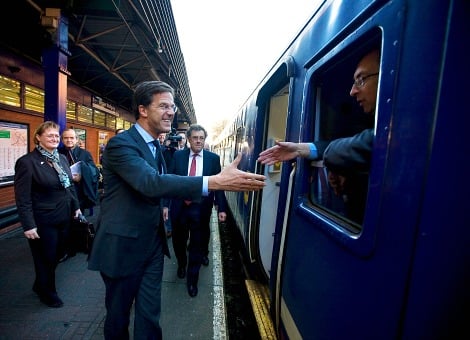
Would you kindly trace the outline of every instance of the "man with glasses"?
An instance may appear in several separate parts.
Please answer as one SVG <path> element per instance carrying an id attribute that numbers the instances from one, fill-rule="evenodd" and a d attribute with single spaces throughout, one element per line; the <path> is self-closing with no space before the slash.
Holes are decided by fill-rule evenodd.
<path id="1" fill-rule="evenodd" d="M 172 226 L 172 235 L 173 245 L 178 264 L 177 277 L 183 278 L 187 275 L 187 285 L 188 293 L 191 297 L 195 297 L 199 291 L 197 285 L 201 264 L 206 266 L 209 264 L 208 251 L 210 236 L 210 221 L 213 205 L 217 205 L 219 222 L 224 222 L 226 218 L 226 203 L 224 191 L 219 190 L 211 193 L 198 202 L 180 199 L 173 199 L 164 202 L 164 219 L 168 219 L 168 207 L 170 207 Z M 169 173 L 185 176 L 205 176 L 216 175 L 221 171 L 220 158 L 217 154 L 204 149 L 205 140 L 207 136 L 207 132 L 201 125 L 192 124 L 186 134 L 190 145 L 188 149 L 176 151 L 168 168 Z M 189 247 L 187 245 L 189 237 Z"/>
<path id="2" fill-rule="evenodd" d="M 260 153 L 258 161 L 264 164 L 270 165 L 276 162 L 289 160 L 299 157 L 315 160 L 322 159 L 329 172 L 328 177 L 330 184 L 337 195 L 341 195 L 348 189 L 347 185 L 354 183 L 346 177 L 354 176 L 359 173 L 368 173 L 370 164 L 374 135 L 373 128 L 368 128 L 353 136 L 329 141 L 317 141 L 310 143 L 277 142 L 274 146 Z M 373 117 L 375 113 L 380 66 L 380 49 L 374 48 L 365 54 L 359 62 L 354 73 L 354 81 L 349 94 L 354 97 L 365 113 Z M 350 205 L 351 219 L 362 224 L 362 217 L 366 198 L 356 199 L 357 204 Z"/>

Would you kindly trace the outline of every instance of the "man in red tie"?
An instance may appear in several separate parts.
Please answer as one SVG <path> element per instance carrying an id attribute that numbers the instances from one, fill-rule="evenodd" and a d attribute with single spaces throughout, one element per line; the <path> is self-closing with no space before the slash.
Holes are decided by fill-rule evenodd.
<path id="1" fill-rule="evenodd" d="M 221 223 L 226 220 L 226 203 L 224 191 L 213 191 L 199 202 L 193 202 L 189 200 L 173 199 L 163 202 L 163 216 L 166 220 L 171 214 L 172 228 L 172 236 L 173 246 L 178 263 L 178 269 L 177 274 L 179 278 L 183 278 L 187 275 L 187 282 L 188 294 L 194 298 L 198 292 L 197 284 L 201 265 L 208 265 L 208 249 L 210 237 L 210 218 L 214 203 L 218 208 L 218 218 Z M 191 148 L 176 151 L 168 168 L 168 173 L 191 176 L 206 176 L 218 174 L 221 170 L 220 157 L 216 154 L 204 149 L 207 132 L 201 125 L 192 124 L 186 134 Z M 189 246 L 186 245 L 189 237 Z"/>

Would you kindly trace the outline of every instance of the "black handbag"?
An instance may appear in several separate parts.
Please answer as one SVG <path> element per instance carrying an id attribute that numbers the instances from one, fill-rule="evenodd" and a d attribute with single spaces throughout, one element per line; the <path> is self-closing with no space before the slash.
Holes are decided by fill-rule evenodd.
<path id="1" fill-rule="evenodd" d="M 87 254 L 90 252 L 93 242 L 95 234 L 94 224 L 88 221 L 82 214 L 78 219 L 73 218 L 70 231 L 70 241 L 72 249 L 76 252 L 81 252 Z"/>

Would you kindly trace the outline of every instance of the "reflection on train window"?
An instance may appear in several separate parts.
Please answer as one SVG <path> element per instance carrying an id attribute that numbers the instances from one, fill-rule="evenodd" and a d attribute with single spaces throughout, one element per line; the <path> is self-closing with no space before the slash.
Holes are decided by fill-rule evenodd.
<path id="1" fill-rule="evenodd" d="M 367 135 L 370 142 L 360 144 L 372 147 L 375 105 L 367 114 L 366 105 L 362 102 L 363 96 L 358 96 L 357 91 L 371 90 L 369 95 L 375 104 L 379 79 L 380 54 L 376 53 L 374 61 L 366 65 L 372 69 L 359 72 L 358 64 L 361 60 L 361 71 L 365 62 L 371 59 L 363 59 L 373 48 L 380 48 L 376 38 L 374 42 L 360 47 L 356 46 L 335 56 L 326 64 L 321 66 L 314 72 L 310 82 L 310 94 L 311 112 L 314 112 L 314 140 L 330 142 L 325 152 L 325 160 L 311 161 L 310 166 L 310 187 L 309 198 L 311 203 L 353 233 L 361 232 L 366 207 L 369 179 L 369 172 L 371 151 L 368 150 L 366 165 L 361 166 L 352 161 L 345 162 L 350 153 L 338 153 L 341 157 L 332 157 L 328 159 L 326 155 L 336 154 L 330 150 L 344 150 L 338 147 L 338 138 L 349 144 L 352 139 L 342 139 L 362 135 Z M 330 161 L 337 160 L 337 165 Z M 359 152 L 364 153 L 364 149 Z"/>

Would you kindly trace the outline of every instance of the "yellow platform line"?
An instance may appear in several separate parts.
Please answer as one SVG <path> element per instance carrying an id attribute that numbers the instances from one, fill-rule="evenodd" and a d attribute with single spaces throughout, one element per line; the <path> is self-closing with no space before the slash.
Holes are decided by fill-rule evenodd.
<path id="1" fill-rule="evenodd" d="M 258 327 L 260 333 L 261 339 L 266 340 L 276 340 L 277 338 L 273 323 L 269 313 L 270 307 L 269 290 L 267 285 L 263 285 L 255 281 L 251 280 L 245 280 L 245 282 L 252 307 Z"/>

